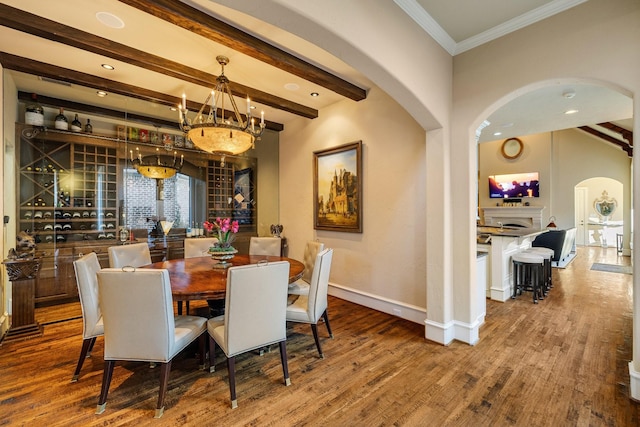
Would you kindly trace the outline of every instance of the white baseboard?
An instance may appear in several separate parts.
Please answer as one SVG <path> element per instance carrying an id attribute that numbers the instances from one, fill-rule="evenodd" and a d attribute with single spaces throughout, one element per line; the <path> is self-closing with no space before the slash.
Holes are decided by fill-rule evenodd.
<path id="1" fill-rule="evenodd" d="M 426 317 L 426 309 L 392 300 L 332 283 L 329 286 L 328 294 L 360 305 L 399 317 L 422 325 Z"/>
<path id="2" fill-rule="evenodd" d="M 630 379 L 630 398 L 636 401 L 640 401 L 640 372 L 636 371 L 633 366 L 634 362 L 630 361 L 628 365 L 629 369 Z"/>
<path id="3" fill-rule="evenodd" d="M 479 340 L 479 328 L 484 322 L 484 314 L 471 324 L 455 321 L 451 321 L 444 324 L 439 323 L 426 319 L 426 309 L 392 300 L 332 283 L 329 286 L 328 294 L 357 304 L 389 314 L 394 315 L 413 322 L 425 325 L 425 338 L 443 345 L 449 345 L 454 339 L 474 346 Z"/>

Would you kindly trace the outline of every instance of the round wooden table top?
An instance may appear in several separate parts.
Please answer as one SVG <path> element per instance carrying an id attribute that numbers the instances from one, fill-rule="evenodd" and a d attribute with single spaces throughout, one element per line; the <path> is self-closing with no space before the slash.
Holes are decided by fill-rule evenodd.
<path id="1" fill-rule="evenodd" d="M 140 268 L 167 269 L 170 276 L 173 299 L 177 301 L 198 300 L 212 300 L 225 299 L 227 279 L 227 269 L 212 267 L 217 262 L 208 256 L 182 259 L 175 259 L 154 263 Z M 238 255 L 229 261 L 234 266 L 256 264 L 262 261 L 274 262 L 279 261 L 286 261 L 290 262 L 289 284 L 303 277 L 304 264 L 296 260 L 287 257 L 252 255 Z"/>

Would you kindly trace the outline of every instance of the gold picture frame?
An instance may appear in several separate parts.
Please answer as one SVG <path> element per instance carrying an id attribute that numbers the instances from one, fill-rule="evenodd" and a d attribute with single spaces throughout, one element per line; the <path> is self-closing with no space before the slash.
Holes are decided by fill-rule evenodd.
<path id="1" fill-rule="evenodd" d="M 362 233 L 363 228 L 362 195 L 362 140 L 329 149 L 314 152 L 314 229 L 323 230 Z"/>

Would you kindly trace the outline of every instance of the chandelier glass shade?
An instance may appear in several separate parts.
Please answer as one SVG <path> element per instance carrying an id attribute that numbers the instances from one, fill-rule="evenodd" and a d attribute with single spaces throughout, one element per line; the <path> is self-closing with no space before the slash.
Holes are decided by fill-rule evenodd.
<path id="1" fill-rule="evenodd" d="M 229 63 L 229 59 L 223 55 L 215 57 L 222 68 L 221 74 L 216 78 L 215 87 L 207 97 L 199 110 L 193 119 L 188 117 L 188 112 L 186 104 L 186 94 L 182 98 L 182 104 L 178 106 L 180 128 L 193 143 L 197 147 L 204 151 L 222 156 L 222 162 L 224 162 L 224 156 L 241 154 L 254 147 L 255 140 L 260 138 L 265 126 L 264 121 L 264 112 L 261 113 L 260 124 L 251 115 L 251 109 L 250 99 L 247 97 L 247 110 L 244 116 L 240 113 L 231 91 L 228 78 L 224 74 L 224 66 Z"/>
<path id="2" fill-rule="evenodd" d="M 178 161 L 177 152 L 174 152 L 173 159 L 167 158 L 169 156 L 159 156 L 161 155 L 142 157 L 138 150 L 138 154 L 134 159 L 133 150 L 130 150 L 131 160 L 132 164 L 136 171 L 147 178 L 158 179 L 167 179 L 173 177 L 176 173 L 180 171 L 183 164 L 184 158 L 183 154 Z"/>

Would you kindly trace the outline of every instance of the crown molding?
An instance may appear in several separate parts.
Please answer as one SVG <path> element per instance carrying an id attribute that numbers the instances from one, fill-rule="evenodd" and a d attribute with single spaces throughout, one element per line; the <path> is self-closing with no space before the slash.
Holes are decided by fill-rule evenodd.
<path id="1" fill-rule="evenodd" d="M 496 39 L 515 31 L 559 13 L 585 2 L 589 0 L 555 0 L 526 13 L 460 42 L 456 43 L 442 27 L 418 4 L 416 0 L 394 0 L 395 3 L 452 56 L 459 54 Z"/>

